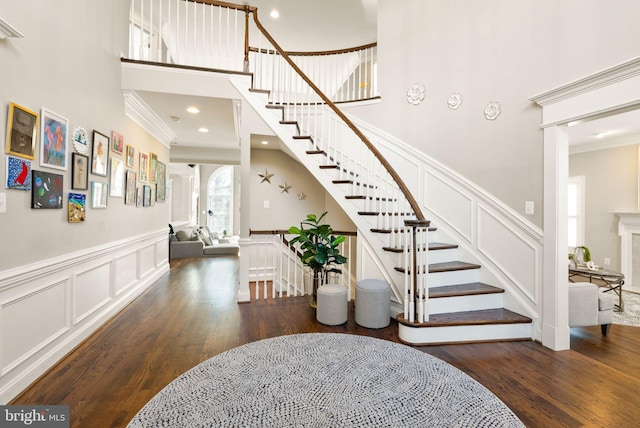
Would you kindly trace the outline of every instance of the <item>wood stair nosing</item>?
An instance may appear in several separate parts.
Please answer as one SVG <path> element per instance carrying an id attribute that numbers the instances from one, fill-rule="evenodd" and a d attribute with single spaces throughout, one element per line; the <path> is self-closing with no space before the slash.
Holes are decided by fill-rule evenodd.
<path id="1" fill-rule="evenodd" d="M 366 200 L 366 199 L 379 201 L 382 202 L 396 202 L 397 200 L 396 198 L 392 199 L 375 197 L 371 196 L 359 195 L 348 195 L 344 197 L 349 200 Z"/>
<path id="2" fill-rule="evenodd" d="M 483 310 L 436 314 L 431 314 L 428 322 L 421 323 L 405 321 L 403 314 L 398 315 L 396 318 L 399 323 L 407 326 L 421 328 L 459 326 L 482 325 L 513 324 L 518 324 L 531 323 L 533 319 L 502 308 L 497 309 L 487 309 Z"/>
<path id="3" fill-rule="evenodd" d="M 251 87 L 250 89 L 249 87 L 249 92 L 265 94 L 269 95 L 271 91 L 270 90 L 262 89 L 258 89 Z"/>
<path id="4" fill-rule="evenodd" d="M 458 271 L 480 269 L 481 265 L 470 263 L 458 261 L 454 261 L 450 262 L 446 262 L 430 264 L 428 266 L 428 273 L 437 273 Z M 404 273 L 408 273 L 404 267 L 395 267 L 394 269 L 399 272 Z M 420 271 L 424 270 L 424 266 L 422 266 Z"/>
<path id="5" fill-rule="evenodd" d="M 359 211 L 358 214 L 364 216 L 376 216 L 380 215 L 387 216 L 413 216 L 416 214 L 412 213 L 407 213 L 390 212 L 368 211 Z"/>
<path id="6" fill-rule="evenodd" d="M 322 150 L 308 150 L 307 149 L 306 154 L 311 155 L 315 155 L 319 154 L 326 155 L 326 154 L 327 153 Z"/>
<path id="7" fill-rule="evenodd" d="M 496 287 L 480 282 L 472 282 L 474 283 L 469 283 L 435 287 L 429 289 L 429 299 L 433 299 L 451 297 L 457 297 L 504 293 L 504 289 Z"/>
<path id="8" fill-rule="evenodd" d="M 428 250 L 431 251 L 454 249 L 458 248 L 458 245 L 454 244 L 441 243 L 437 242 L 430 242 L 428 245 Z M 383 247 L 384 252 L 385 251 L 397 253 L 404 253 L 405 249 L 404 247 Z M 420 251 L 423 250 L 424 246 L 418 250 Z"/>
<path id="9" fill-rule="evenodd" d="M 397 228 L 389 229 L 373 228 L 369 230 L 374 233 L 378 233 L 387 234 L 394 232 L 398 232 L 402 233 L 402 232 L 406 231 L 406 228 Z M 428 231 L 433 232 L 437 230 L 437 228 L 435 227 L 428 227 Z"/>

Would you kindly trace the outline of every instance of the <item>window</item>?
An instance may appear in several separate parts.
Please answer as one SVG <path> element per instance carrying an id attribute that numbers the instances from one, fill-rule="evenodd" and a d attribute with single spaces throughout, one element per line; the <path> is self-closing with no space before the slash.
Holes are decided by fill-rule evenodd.
<path id="1" fill-rule="evenodd" d="M 224 166 L 219 168 L 211 174 L 208 183 L 208 219 L 207 224 L 211 231 L 221 234 L 225 231 L 231 235 L 233 231 L 233 166 Z"/>
<path id="2" fill-rule="evenodd" d="M 573 248 L 584 245 L 584 220 L 585 204 L 584 200 L 585 176 L 577 176 L 575 177 L 569 177 L 568 184 L 568 243 L 570 248 Z"/>

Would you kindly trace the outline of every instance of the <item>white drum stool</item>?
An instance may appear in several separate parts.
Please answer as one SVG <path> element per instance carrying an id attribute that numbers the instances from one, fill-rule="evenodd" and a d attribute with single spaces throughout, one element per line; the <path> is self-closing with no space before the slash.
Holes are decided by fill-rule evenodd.
<path id="1" fill-rule="evenodd" d="M 327 284 L 317 288 L 317 299 L 316 318 L 318 322 L 327 325 L 338 325 L 346 323 L 348 318 L 347 288 L 341 285 L 335 284 Z"/>
<path id="2" fill-rule="evenodd" d="M 355 297 L 355 320 L 358 325 L 369 328 L 382 328 L 387 327 L 390 323 L 390 287 L 386 281 L 375 279 L 366 279 L 358 282 L 356 286 Z"/>

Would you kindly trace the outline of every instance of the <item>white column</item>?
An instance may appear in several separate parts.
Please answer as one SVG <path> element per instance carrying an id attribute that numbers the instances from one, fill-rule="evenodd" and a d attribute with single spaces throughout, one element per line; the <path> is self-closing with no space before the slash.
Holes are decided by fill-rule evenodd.
<path id="1" fill-rule="evenodd" d="M 544 129 L 544 208 L 543 212 L 544 236 L 542 308 L 541 320 L 542 344 L 554 350 L 564 350 L 570 348 L 570 333 L 568 325 L 568 275 L 567 264 L 568 242 L 568 206 L 567 197 L 568 175 L 568 141 L 566 126 L 552 126 Z"/>
<path id="2" fill-rule="evenodd" d="M 237 294 L 237 303 L 250 301 L 249 279 L 250 259 L 251 239 L 249 235 L 250 225 L 249 207 L 250 205 L 250 173 L 251 154 L 250 135 L 248 131 L 241 126 L 242 122 L 242 112 L 248 109 L 242 107 L 241 101 L 235 101 L 234 105 L 236 125 L 236 131 L 239 135 L 241 153 L 240 174 L 240 187 L 241 191 L 240 202 L 240 233 L 239 244 L 240 248 L 239 267 L 239 282 Z"/>

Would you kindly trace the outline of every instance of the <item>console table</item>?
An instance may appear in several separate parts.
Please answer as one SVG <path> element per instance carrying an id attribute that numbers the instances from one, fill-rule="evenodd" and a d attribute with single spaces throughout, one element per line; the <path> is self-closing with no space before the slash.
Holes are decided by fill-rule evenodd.
<path id="1" fill-rule="evenodd" d="M 603 291 L 605 292 L 613 291 L 618 297 L 619 302 L 614 308 L 619 312 L 624 311 L 624 304 L 622 298 L 622 287 L 624 284 L 624 274 L 606 269 L 589 269 L 586 267 L 575 267 L 569 266 L 569 281 L 576 282 L 574 277 L 587 277 L 591 283 L 595 279 L 599 281 L 596 285 L 607 288 Z"/>

